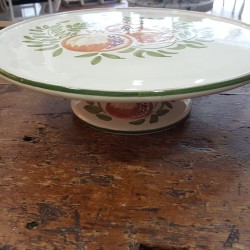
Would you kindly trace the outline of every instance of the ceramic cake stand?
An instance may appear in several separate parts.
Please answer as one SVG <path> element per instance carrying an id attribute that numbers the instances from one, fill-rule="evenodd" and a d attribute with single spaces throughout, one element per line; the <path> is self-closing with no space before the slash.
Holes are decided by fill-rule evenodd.
<path id="1" fill-rule="evenodd" d="M 238 21 L 212 16 L 207 14 L 185 11 L 144 8 L 128 8 L 126 9 L 104 9 L 77 11 L 46 16 L 18 23 L 5 29 L 0 32 L 0 75 L 7 80 L 15 84 L 50 94 L 62 96 L 72 99 L 72 110 L 79 118 L 92 126 L 108 131 L 123 133 L 145 133 L 159 131 L 173 126 L 184 120 L 191 111 L 191 98 L 225 91 L 246 84 L 250 79 L 250 27 Z"/>

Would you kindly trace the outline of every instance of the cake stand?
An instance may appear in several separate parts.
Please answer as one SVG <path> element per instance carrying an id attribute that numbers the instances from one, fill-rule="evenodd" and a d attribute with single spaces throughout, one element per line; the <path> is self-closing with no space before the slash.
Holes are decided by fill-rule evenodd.
<path id="1" fill-rule="evenodd" d="M 191 109 L 191 98 L 221 92 L 247 84 L 250 80 L 250 26 L 241 22 L 202 13 L 188 11 L 144 8 L 128 8 L 124 9 L 96 9 L 55 14 L 41 17 L 21 22 L 0 31 L 0 76 L 15 84 L 46 93 L 65 97 L 71 99 L 72 110 L 81 120 L 94 127 L 107 131 L 130 134 L 156 132 L 174 126 L 187 118 Z"/>

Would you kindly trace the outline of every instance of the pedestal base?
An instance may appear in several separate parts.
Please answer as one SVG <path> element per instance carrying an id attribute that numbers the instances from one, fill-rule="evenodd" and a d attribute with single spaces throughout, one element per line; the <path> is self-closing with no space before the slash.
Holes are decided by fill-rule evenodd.
<path id="1" fill-rule="evenodd" d="M 135 134 L 159 132 L 177 125 L 188 117 L 191 110 L 191 99 L 184 100 L 174 101 L 154 102 L 132 103 L 112 103 L 96 102 L 79 100 L 73 100 L 70 104 L 75 115 L 90 126 L 103 130 L 107 132 L 127 134 Z"/>

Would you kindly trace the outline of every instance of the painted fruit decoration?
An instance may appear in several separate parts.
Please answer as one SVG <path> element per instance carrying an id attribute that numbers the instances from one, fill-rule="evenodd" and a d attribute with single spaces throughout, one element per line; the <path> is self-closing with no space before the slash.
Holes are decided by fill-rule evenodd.
<path id="1" fill-rule="evenodd" d="M 65 49 L 73 51 L 84 52 L 103 52 L 116 50 L 123 49 L 129 47 L 132 43 L 132 39 L 129 37 L 125 35 L 117 34 L 82 34 L 80 35 L 72 36 L 67 38 L 63 40 L 61 44 Z"/>
<path id="2" fill-rule="evenodd" d="M 151 113 L 153 110 L 153 104 L 148 102 L 144 102 L 146 103 L 107 103 L 105 108 L 107 113 L 108 113 L 112 116 L 117 118 L 128 119 L 135 119 L 139 118 L 146 117 L 151 114 Z"/>
<path id="3" fill-rule="evenodd" d="M 130 36 L 134 37 L 138 41 L 136 42 L 145 43 L 155 43 L 167 41 L 171 40 L 173 37 L 173 35 L 165 34 L 167 33 L 153 32 L 135 32 L 130 34 Z"/>
<path id="4" fill-rule="evenodd" d="M 168 29 L 164 28 L 165 29 L 158 28 L 160 29 L 155 29 L 145 28 L 144 26 L 140 25 L 128 25 L 116 24 L 118 25 L 113 25 L 106 28 L 107 32 L 123 33 L 129 36 L 134 38 L 137 42 L 146 44 L 147 43 L 156 43 L 170 41 L 174 39 L 174 32 L 172 29 Z"/>
<path id="5" fill-rule="evenodd" d="M 147 31 L 151 31 L 151 29 L 145 27 L 145 26 L 137 24 L 128 24 L 120 23 L 122 24 L 117 24 L 105 27 L 108 32 L 120 34 L 121 33 L 129 34 L 135 32 Z"/>

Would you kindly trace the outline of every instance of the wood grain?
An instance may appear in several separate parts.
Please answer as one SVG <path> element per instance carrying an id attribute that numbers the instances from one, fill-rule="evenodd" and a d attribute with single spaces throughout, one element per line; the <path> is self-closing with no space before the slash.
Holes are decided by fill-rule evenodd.
<path id="1" fill-rule="evenodd" d="M 91 128 L 79 121 L 71 112 L 69 100 L 42 94 L 3 83 L 0 87 L 0 210 L 0 249 L 25 249 L 30 250 L 43 249 L 99 249 L 124 249 L 135 250 L 156 249 L 160 250 L 225 249 L 250 250 L 250 193 L 250 85 L 225 93 L 194 99 L 191 116 L 185 123 L 173 129 L 161 133 L 141 136 L 129 136 L 108 134 Z"/>

